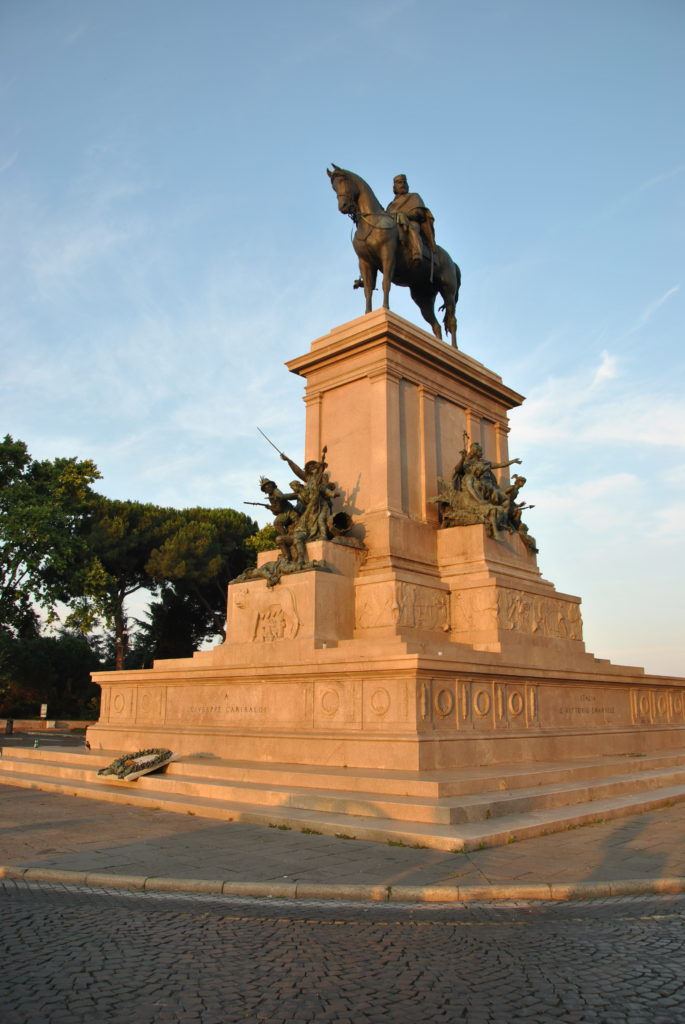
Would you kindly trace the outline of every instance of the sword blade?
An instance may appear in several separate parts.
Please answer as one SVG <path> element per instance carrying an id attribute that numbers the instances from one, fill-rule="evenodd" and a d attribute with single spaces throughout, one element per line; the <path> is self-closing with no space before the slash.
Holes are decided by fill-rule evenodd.
<path id="1" fill-rule="evenodd" d="M 257 429 L 258 431 L 267 442 L 281 455 L 284 454 L 278 448 L 258 426 Z"/>

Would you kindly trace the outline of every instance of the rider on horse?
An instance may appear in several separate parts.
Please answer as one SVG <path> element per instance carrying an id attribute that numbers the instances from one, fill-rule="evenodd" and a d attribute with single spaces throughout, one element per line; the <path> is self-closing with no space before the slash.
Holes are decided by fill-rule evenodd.
<path id="1" fill-rule="evenodd" d="M 420 195 L 409 191 L 406 175 L 400 174 L 393 179 L 393 190 L 395 197 L 387 207 L 387 212 L 394 215 L 400 231 L 401 244 L 408 253 L 409 261 L 417 263 L 421 261 L 423 253 L 421 241 L 422 234 L 431 254 L 435 254 L 436 248 L 433 224 L 434 220 L 432 213 L 425 205 Z"/>

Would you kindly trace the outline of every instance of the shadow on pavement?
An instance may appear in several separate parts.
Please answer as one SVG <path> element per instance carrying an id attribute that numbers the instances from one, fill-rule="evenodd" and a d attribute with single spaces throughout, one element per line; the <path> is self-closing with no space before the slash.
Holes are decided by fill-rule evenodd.
<path id="1" fill-rule="evenodd" d="M 611 832 L 598 847 L 604 851 L 602 859 L 586 877 L 586 881 L 603 881 L 615 879 L 653 878 L 658 879 L 672 873 L 667 869 L 668 858 L 665 853 L 651 852 L 643 846 L 633 846 L 634 842 L 643 834 L 647 834 L 653 822 L 652 814 L 638 816 L 626 820 L 618 826 L 614 826 Z"/>

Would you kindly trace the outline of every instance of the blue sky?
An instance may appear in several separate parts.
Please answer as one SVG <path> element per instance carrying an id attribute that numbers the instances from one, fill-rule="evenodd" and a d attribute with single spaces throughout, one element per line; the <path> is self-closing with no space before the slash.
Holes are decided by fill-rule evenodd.
<path id="1" fill-rule="evenodd" d="M 2 432 L 22 438 L 36 457 L 75 455 L 97 461 L 108 496 L 175 505 L 241 506 L 254 497 L 259 473 L 278 473 L 278 464 L 255 430 L 258 424 L 297 458 L 303 442 L 302 382 L 282 367 L 316 337 L 363 312 L 348 220 L 340 215 L 324 169 L 333 161 L 361 173 L 388 203 L 393 176 L 402 170 L 434 211 L 438 240 L 460 264 L 464 280 L 458 311 L 460 346 L 529 398 L 512 416 L 511 453 L 524 459 L 530 530 L 539 539 L 541 569 L 559 590 L 582 595 L 587 647 L 599 656 L 665 673 L 685 674 L 682 584 L 685 567 L 685 407 L 683 401 L 683 278 L 685 7 L 679 0 L 422 0 L 259 2 L 154 0 L 5 0 L 0 7 L 0 307 Z M 417 314 L 403 289 L 392 290 L 391 308 L 417 323 Z"/>

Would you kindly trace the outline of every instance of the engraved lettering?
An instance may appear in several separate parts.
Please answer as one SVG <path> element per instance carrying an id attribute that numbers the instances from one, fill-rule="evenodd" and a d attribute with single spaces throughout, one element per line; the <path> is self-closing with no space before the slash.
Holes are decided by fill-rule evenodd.
<path id="1" fill-rule="evenodd" d="M 193 714 L 209 714 L 230 713 L 246 713 L 263 714 L 267 712 L 267 707 L 260 705 L 241 705 L 229 704 L 225 705 L 219 704 L 211 705 L 190 705 L 189 712 Z"/>

